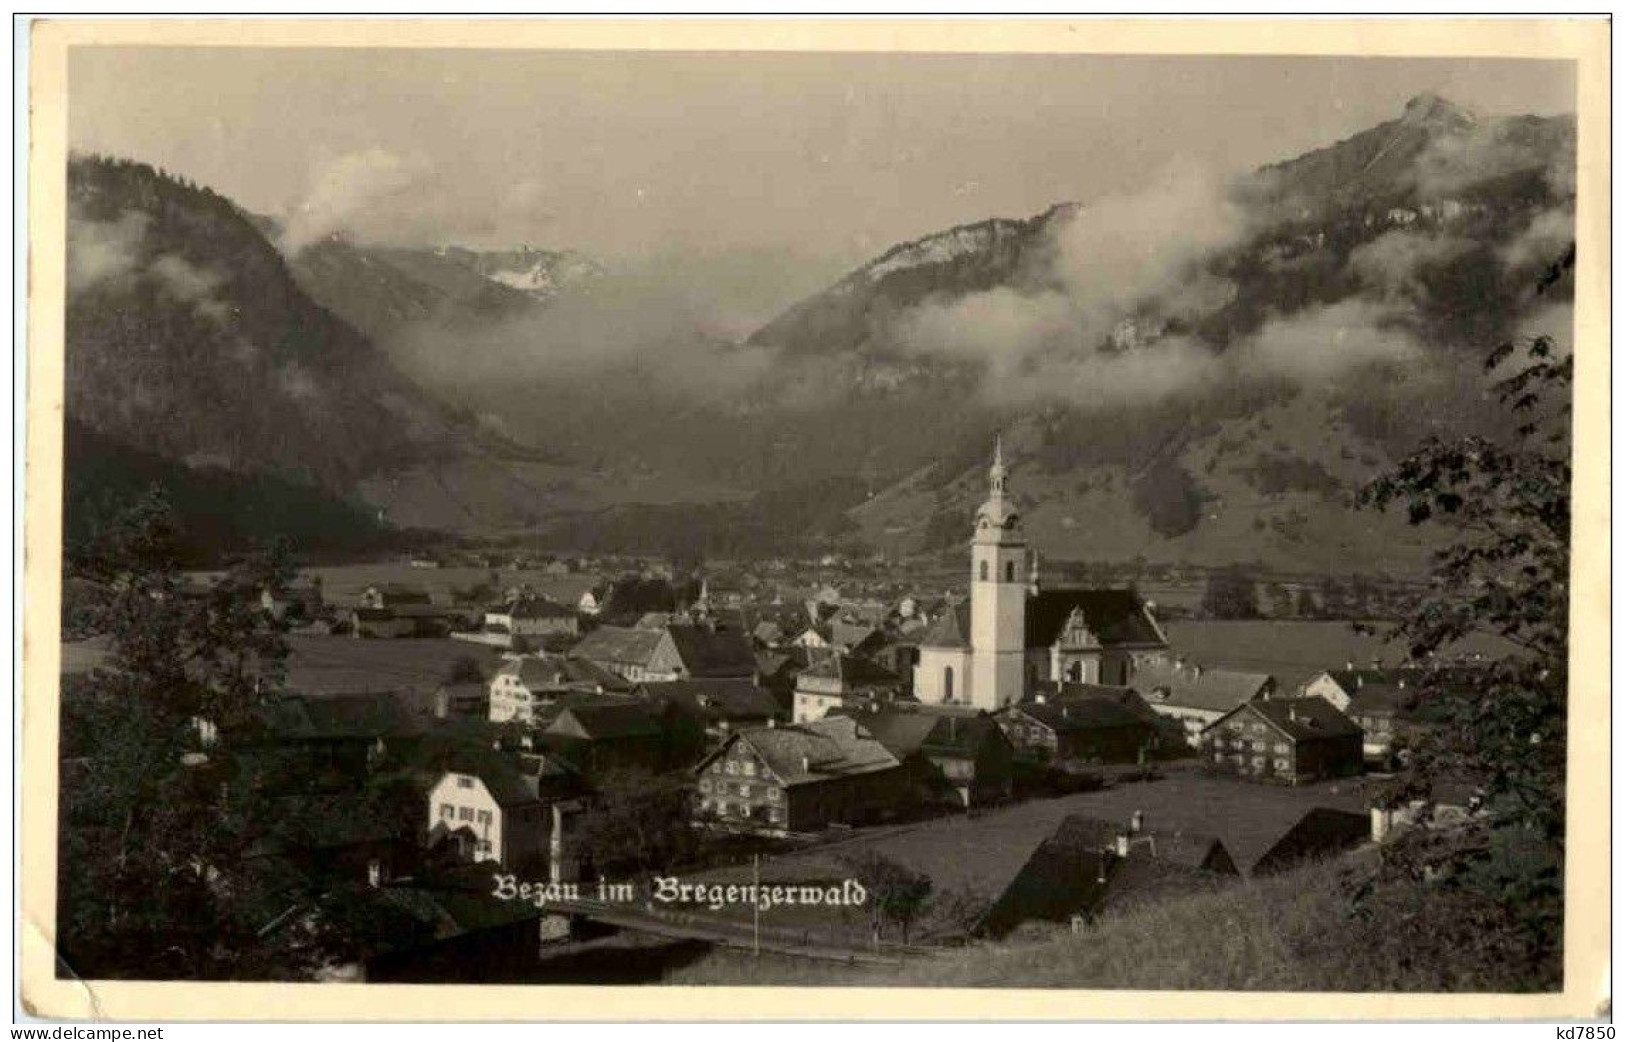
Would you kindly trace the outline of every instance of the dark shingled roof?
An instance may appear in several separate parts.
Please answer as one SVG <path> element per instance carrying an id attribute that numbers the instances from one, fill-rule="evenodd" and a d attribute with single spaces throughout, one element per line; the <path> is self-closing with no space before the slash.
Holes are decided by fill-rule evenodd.
<path id="1" fill-rule="evenodd" d="M 1362 734 L 1362 729 L 1323 698 L 1318 697 L 1267 700 L 1248 703 L 1252 708 L 1294 739 L 1309 739 Z"/>
<path id="2" fill-rule="evenodd" d="M 834 713 L 848 713 L 900 759 L 919 753 L 930 756 L 975 757 L 989 741 L 998 742 L 1003 736 L 995 721 L 982 711 L 969 707 L 930 706 L 915 704 L 894 705 L 877 711 L 852 713 L 849 709 L 837 709 Z"/>
<path id="3" fill-rule="evenodd" d="M 641 684 L 636 690 L 656 703 L 674 706 L 683 711 L 711 722 L 746 720 L 763 720 L 777 716 L 778 706 L 771 693 L 760 687 L 752 679 L 702 679 Z"/>
<path id="4" fill-rule="evenodd" d="M 867 659 L 841 654 L 830 654 L 821 658 L 801 672 L 800 676 L 815 679 L 838 680 L 844 688 L 891 685 L 898 683 L 900 678 L 879 664 Z"/>
<path id="5" fill-rule="evenodd" d="M 1151 726 L 1149 721 L 1119 701 L 1108 697 L 1082 696 L 1053 701 L 1022 703 L 1015 707 L 1028 716 L 1039 721 L 1058 733 L 1068 733 L 1098 729 Z"/>
<path id="6" fill-rule="evenodd" d="M 756 669 L 756 660 L 753 648 L 742 630 L 734 627 L 720 627 L 713 629 L 704 625 L 686 624 L 673 624 L 667 628 L 678 654 L 690 676 L 718 678 L 754 676 Z"/>
<path id="7" fill-rule="evenodd" d="M 283 739 L 304 740 L 347 738 L 363 739 L 418 734 L 434 723 L 428 706 L 415 704 L 407 697 L 395 691 L 337 693 L 317 697 L 298 694 L 282 694 L 271 699 L 261 711 L 261 719 L 275 736 Z"/>
<path id="8" fill-rule="evenodd" d="M 1089 629 L 1104 646 L 1134 644 L 1161 646 L 1167 643 L 1134 591 L 1119 589 L 1045 589 L 1028 598 L 1026 609 L 1026 647 L 1051 647 L 1059 638 L 1067 620 L 1075 608 L 1081 610 Z"/>
<path id="9" fill-rule="evenodd" d="M 968 648 L 970 644 L 969 636 L 970 624 L 969 618 L 970 607 L 968 602 L 947 608 L 918 639 L 918 646 L 928 648 Z"/>
<path id="10" fill-rule="evenodd" d="M 1273 678 L 1266 674 L 1218 668 L 1200 667 L 1168 662 L 1143 664 L 1135 669 L 1133 679 L 1138 690 L 1145 694 L 1149 702 L 1226 713 L 1251 700 L 1257 699 L 1273 682 Z"/>
<path id="11" fill-rule="evenodd" d="M 785 787 L 883 771 L 899 767 L 901 762 L 864 727 L 850 717 L 836 716 L 798 725 L 751 729 L 737 732 L 731 740 L 696 767 L 696 772 L 701 771 L 735 741 L 746 742 Z"/>
<path id="12" fill-rule="evenodd" d="M 662 631 L 612 626 L 601 626 L 587 634 L 571 651 L 571 657 L 599 663 L 647 663 L 662 639 Z"/>
<path id="13" fill-rule="evenodd" d="M 573 618 L 576 614 L 575 610 L 556 603 L 545 598 L 538 597 L 517 601 L 507 608 L 504 612 L 515 618 Z"/>
<path id="14" fill-rule="evenodd" d="M 548 731 L 555 733 L 565 733 L 566 717 L 573 718 L 589 740 L 603 740 L 636 737 L 657 737 L 663 732 L 651 706 L 641 701 L 631 700 L 605 700 L 585 703 L 567 704 L 549 726 Z"/>
<path id="15" fill-rule="evenodd" d="M 1452 698 L 1432 696 L 1412 686 L 1401 687 L 1396 685 L 1367 683 L 1353 694 L 1345 711 L 1348 716 L 1385 716 L 1415 723 L 1439 723 L 1445 720 Z"/>

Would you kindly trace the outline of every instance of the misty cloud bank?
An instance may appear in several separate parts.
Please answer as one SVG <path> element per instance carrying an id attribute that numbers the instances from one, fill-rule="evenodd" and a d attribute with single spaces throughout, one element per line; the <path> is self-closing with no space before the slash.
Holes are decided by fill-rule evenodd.
<path id="1" fill-rule="evenodd" d="M 139 278 L 151 279 L 168 298 L 190 305 L 198 315 L 223 324 L 229 316 L 228 306 L 215 295 L 226 280 L 223 273 L 195 264 L 176 253 L 153 253 L 145 241 L 151 218 L 137 210 L 125 210 L 112 220 L 95 219 L 74 205 L 68 212 L 66 247 L 66 288 L 70 296 L 99 288 L 124 286 Z"/>
<path id="2" fill-rule="evenodd" d="M 403 331 L 391 348 L 417 378 L 435 387 L 608 378 L 713 405 L 753 400 L 781 407 L 816 406 L 851 391 L 860 366 L 946 364 L 972 374 L 985 401 L 1002 406 L 1058 401 L 1080 408 L 1139 404 L 1221 388 L 1232 382 L 1267 380 L 1313 385 L 1380 366 L 1417 365 L 1431 356 L 1417 340 L 1415 314 L 1428 300 L 1427 277 L 1482 245 L 1445 228 L 1393 227 L 1351 251 L 1340 271 L 1352 294 L 1337 302 L 1273 315 L 1221 352 L 1186 332 L 1236 298 L 1238 288 L 1215 262 L 1256 240 L 1298 202 L 1272 193 L 1268 174 L 1228 178 L 1200 168 L 1174 166 L 1149 179 L 1144 188 L 1070 209 L 1054 219 L 1016 285 L 918 305 L 886 318 L 871 332 L 876 358 L 792 357 L 745 342 L 750 332 L 784 306 L 832 280 L 787 256 L 729 257 L 682 252 L 624 265 L 520 318 L 474 325 L 436 318 Z M 419 160 L 374 150 L 339 157 L 313 175 L 307 196 L 290 212 L 280 246 L 292 252 L 339 230 L 367 241 L 426 245 L 469 223 L 468 206 L 445 176 Z M 1537 170 L 1559 199 L 1574 188 L 1573 156 L 1541 151 L 1516 120 L 1499 120 L 1440 135 L 1406 174 L 1421 201 L 1444 201 L 1485 180 Z M 1538 214 L 1498 249 L 1505 271 L 1522 275 L 1551 261 L 1573 237 L 1574 210 L 1569 203 Z M 521 178 L 510 191 L 479 206 L 483 225 L 529 227 L 546 203 L 545 185 Z M 116 263 L 117 237 L 81 260 L 89 268 Z"/>

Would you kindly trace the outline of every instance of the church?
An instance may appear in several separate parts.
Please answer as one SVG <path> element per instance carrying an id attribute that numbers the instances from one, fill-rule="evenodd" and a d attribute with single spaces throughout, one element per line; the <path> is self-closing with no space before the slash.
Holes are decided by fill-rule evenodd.
<path id="1" fill-rule="evenodd" d="M 989 472 L 990 494 L 977 512 L 971 548 L 970 601 L 944 613 L 920 639 L 920 652 L 914 675 L 914 695 L 923 703 L 969 705 L 990 710 L 1026 699 L 1037 681 L 1129 685 L 1137 665 L 1166 658 L 1169 642 L 1153 615 L 1132 591 L 1119 589 L 1040 589 L 1035 555 L 1029 552 L 1018 514 L 1007 495 L 1006 472 L 999 443 Z"/>

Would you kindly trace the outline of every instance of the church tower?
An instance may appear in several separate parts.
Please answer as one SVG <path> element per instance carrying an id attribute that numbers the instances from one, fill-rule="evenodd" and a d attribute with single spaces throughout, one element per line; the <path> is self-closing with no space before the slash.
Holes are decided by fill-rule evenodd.
<path id="1" fill-rule="evenodd" d="M 977 513 L 972 548 L 971 605 L 971 677 L 966 694 L 973 705 L 990 710 L 1023 699 L 1025 681 L 1025 620 L 1029 581 L 1027 549 L 1017 513 L 1006 497 L 1006 470 L 1002 460 L 1002 441 L 996 444 L 994 460 L 989 472 L 990 494 Z"/>

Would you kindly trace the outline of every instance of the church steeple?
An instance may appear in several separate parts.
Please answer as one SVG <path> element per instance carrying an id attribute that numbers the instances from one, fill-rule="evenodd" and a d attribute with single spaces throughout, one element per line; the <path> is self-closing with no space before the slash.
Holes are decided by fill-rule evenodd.
<path id="1" fill-rule="evenodd" d="M 992 464 L 989 469 L 990 489 L 990 495 L 995 498 L 1003 498 L 1006 488 L 1006 469 L 1003 463 L 1002 454 L 1002 434 L 996 436 L 995 452 Z"/>
<path id="2" fill-rule="evenodd" d="M 990 494 L 978 511 L 976 524 L 977 538 L 983 538 L 985 534 L 1015 533 L 1019 525 L 1019 518 L 1012 505 L 1006 500 L 1007 488 L 1007 473 L 1002 454 L 1002 435 L 996 439 L 995 452 L 989 471 Z"/>

